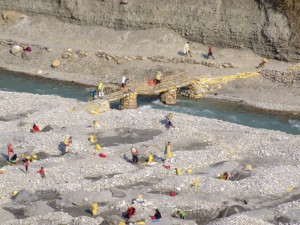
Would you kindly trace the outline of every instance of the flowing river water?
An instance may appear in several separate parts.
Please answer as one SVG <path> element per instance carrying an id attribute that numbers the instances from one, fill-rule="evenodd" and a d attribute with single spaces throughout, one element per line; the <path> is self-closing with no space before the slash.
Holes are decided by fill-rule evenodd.
<path id="1" fill-rule="evenodd" d="M 175 106 L 162 105 L 157 97 L 138 97 L 138 106 L 145 109 L 149 108 L 160 109 L 188 114 L 198 116 L 217 119 L 243 125 L 251 127 L 282 131 L 287 133 L 299 135 L 300 133 L 300 119 L 289 115 L 260 111 L 262 110 L 256 110 L 241 103 L 227 101 L 214 99 L 206 99 L 196 100 L 184 98 L 180 98 Z M 0 71 L 0 90 L 4 91 L 19 92 L 24 92 L 45 95 L 57 95 L 63 97 L 76 99 L 80 101 L 87 101 L 87 98 L 89 89 L 79 85 L 65 82 L 55 81 L 48 79 L 38 79 L 34 77 L 4 71 Z M 118 108 L 118 103 L 112 103 L 111 108 Z"/>

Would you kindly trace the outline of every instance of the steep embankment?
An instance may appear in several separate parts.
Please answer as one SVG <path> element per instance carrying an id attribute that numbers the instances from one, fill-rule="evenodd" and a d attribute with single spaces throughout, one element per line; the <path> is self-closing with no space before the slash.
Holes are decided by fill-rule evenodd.
<path id="1" fill-rule="evenodd" d="M 120 0 L 39 0 L 22 1 L 16 0 L 5 0 L 0 2 L 0 9 L 9 9 L 23 12 L 24 13 L 35 13 L 55 16 L 68 21 L 84 24 L 102 25 L 110 28 L 119 29 L 146 29 L 156 27 L 167 27 L 172 29 L 191 40 L 207 44 L 211 44 L 217 46 L 239 48 L 242 46 L 252 49 L 256 52 L 263 55 L 280 59 L 296 60 L 300 60 L 300 52 L 297 33 L 297 23 L 290 22 L 289 19 L 296 18 L 293 14 L 297 15 L 297 8 L 287 11 L 278 4 L 278 10 L 274 10 L 273 1 L 277 0 L 271 0 L 265 5 L 261 5 L 256 0 L 204 0 L 200 1 L 196 0 L 147 0 L 143 1 L 137 0 L 129 0 L 129 4 L 120 4 Z"/>

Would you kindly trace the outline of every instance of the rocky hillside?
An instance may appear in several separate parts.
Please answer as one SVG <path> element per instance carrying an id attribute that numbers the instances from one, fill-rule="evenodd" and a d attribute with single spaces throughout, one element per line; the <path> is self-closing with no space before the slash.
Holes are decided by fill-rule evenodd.
<path id="1" fill-rule="evenodd" d="M 245 47 L 249 48 L 262 55 L 279 59 L 288 60 L 300 60 L 299 33 L 299 23 L 296 19 L 299 5 L 295 0 L 286 1 L 284 5 L 281 0 L 267 0 L 265 5 L 260 4 L 260 0 L 185 0 L 186 1 L 178 0 L 129 0 L 127 4 L 122 4 L 120 0 L 30 0 L 25 1 L 13 0 L 2 0 L 0 3 L 0 10 L 15 10 L 23 13 L 42 14 L 50 16 L 56 16 L 66 21 L 81 24 L 100 25 L 119 30 L 122 29 L 147 29 L 157 27 L 166 27 L 174 30 L 190 40 L 207 44 L 211 44 L 215 46 L 236 48 Z M 275 8 L 273 4 L 277 4 Z"/>

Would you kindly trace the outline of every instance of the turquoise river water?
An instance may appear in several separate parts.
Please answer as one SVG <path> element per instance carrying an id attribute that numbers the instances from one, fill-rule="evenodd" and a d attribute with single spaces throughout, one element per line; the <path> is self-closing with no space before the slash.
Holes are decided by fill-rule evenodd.
<path id="1" fill-rule="evenodd" d="M 287 133 L 299 135 L 300 133 L 300 118 L 293 118 L 287 115 L 280 115 L 275 113 L 258 111 L 239 103 L 213 99 L 209 99 L 193 100 L 184 98 L 180 98 L 175 106 L 162 105 L 157 97 L 138 97 L 138 106 L 145 109 L 150 108 L 178 112 L 198 116 L 217 119 L 243 125 L 251 127 L 282 131 Z M 29 76 L 8 72 L 0 71 L 0 91 L 24 92 L 38 94 L 57 95 L 63 97 L 76 99 L 80 101 L 87 101 L 87 97 L 89 89 L 80 85 L 63 82 L 55 81 L 48 79 L 39 79 Z M 112 103 L 111 108 L 118 108 L 118 103 Z"/>

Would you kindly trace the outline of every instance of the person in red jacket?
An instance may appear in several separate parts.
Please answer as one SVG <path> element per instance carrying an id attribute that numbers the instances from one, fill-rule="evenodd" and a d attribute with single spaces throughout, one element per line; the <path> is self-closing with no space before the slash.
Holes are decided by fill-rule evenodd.
<path id="1" fill-rule="evenodd" d="M 40 167 L 42 168 L 38 171 L 37 172 L 38 174 L 39 172 L 42 178 L 45 178 L 45 172 L 43 167 Z"/>
<path id="2" fill-rule="evenodd" d="M 35 124 L 34 123 L 32 130 L 33 133 L 41 132 L 40 131 L 39 127 Z"/>

